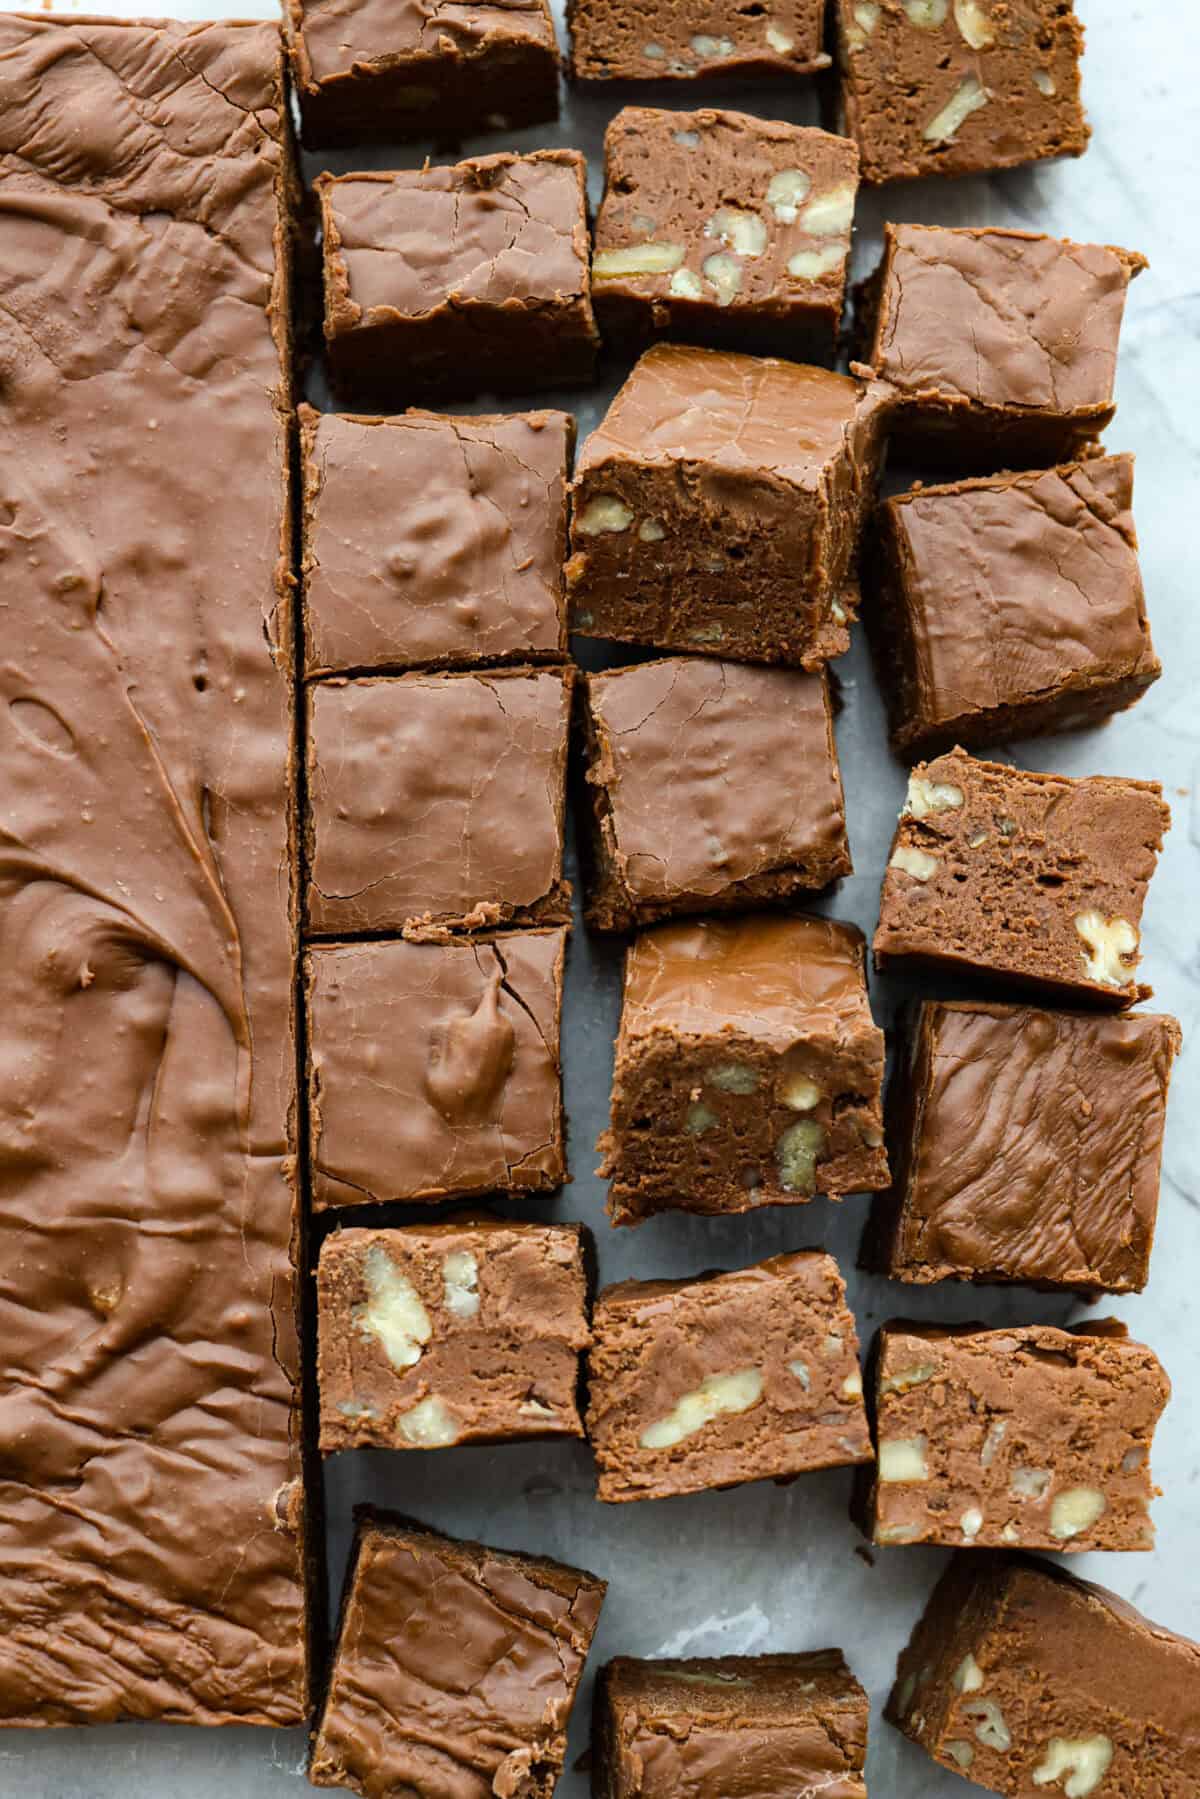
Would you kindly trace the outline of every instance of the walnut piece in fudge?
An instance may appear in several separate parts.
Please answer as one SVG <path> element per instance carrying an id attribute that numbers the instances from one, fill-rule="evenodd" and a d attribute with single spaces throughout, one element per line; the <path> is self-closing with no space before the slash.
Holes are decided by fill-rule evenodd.
<path id="1" fill-rule="evenodd" d="M 828 133 L 725 111 L 680 112 L 630 107 L 618 112 L 605 136 L 605 194 L 597 217 L 592 270 L 593 305 L 605 339 L 638 346 L 657 338 L 828 362 L 832 359 L 840 324 L 857 182 L 857 150 L 852 142 Z"/>
<path id="2" fill-rule="evenodd" d="M 894 1187 L 876 1200 L 864 1247 L 864 1265 L 902 1281 L 921 1284 L 956 1279 L 987 1283 L 1024 1282 L 1048 1290 L 1121 1293 L 1141 1290 L 1147 1282 L 1156 1217 L 1167 1091 L 1182 1032 L 1174 1018 L 1153 1015 L 1055 1012 L 1022 1006 L 925 1002 L 909 1026 L 889 1093 L 889 1140 L 895 1166 Z"/>
<path id="3" fill-rule="evenodd" d="M 1195 1727 L 1195 1698 L 1200 1679 L 1200 1646 L 1150 1622 L 1119 1597 L 1036 1557 L 961 1552 L 949 1563 L 903 1655 L 884 1716 L 943 1766 L 1011 1799 L 1193 1799 L 1200 1790 L 1200 1736 Z"/>
<path id="4" fill-rule="evenodd" d="M 1096 1005 L 1127 1006 L 1150 993 L 1136 981 L 1142 908 L 1170 817 L 1158 784 L 1103 776 L 1073 779 L 981 761 L 957 750 L 914 769 L 885 875 L 879 924 L 874 943 L 876 968 L 883 970 L 906 962 L 1024 984 L 1056 997 Z"/>
<path id="5" fill-rule="evenodd" d="M 811 917 L 758 915 L 734 920 L 704 920 L 661 926 L 635 939 L 627 954 L 609 1128 L 600 1143 L 611 1185 L 608 1207 L 615 1225 L 631 1225 L 668 1208 L 714 1215 L 885 1187 L 888 1179 L 882 1124 L 883 1037 L 871 1015 L 866 988 L 863 938 L 854 926 Z"/>
<path id="6" fill-rule="evenodd" d="M 642 357 L 580 452 L 573 490 L 572 549 L 566 572 L 575 629 L 587 635 L 754 661 L 817 667 L 849 646 L 848 624 L 858 608 L 857 555 L 862 520 L 874 497 L 885 401 L 879 391 L 847 377 L 807 365 L 676 345 L 656 345 Z"/>
<path id="7" fill-rule="evenodd" d="M 314 1208 L 390 1200 L 423 1201 L 505 1192 L 546 1192 L 561 1184 L 565 1176 L 559 1044 L 565 930 L 507 933 L 497 938 L 428 943 L 373 941 L 310 948 L 305 959 L 309 1054 L 310 1144 Z"/>
<path id="8" fill-rule="evenodd" d="M 837 0 L 842 101 L 846 130 L 859 142 L 864 180 L 874 183 L 931 175 L 965 175 L 1026 164 L 1043 158 L 1083 154 L 1090 135 L 1080 100 L 1080 65 L 1084 33 L 1068 0 L 914 0 Z"/>
<path id="9" fill-rule="evenodd" d="M 854 1319 L 845 1302 L 845 1286 L 832 1256 L 805 1250 L 735 1272 L 690 1280 L 625 1281 L 603 1291 L 596 1300 L 589 1364 L 587 1430 L 599 1467 L 598 1498 L 609 1503 L 659 1498 L 871 1460 Z"/>
<path id="10" fill-rule="evenodd" d="M 1007 474 L 940 487 L 918 487 L 879 506 L 873 550 L 865 560 L 866 616 L 891 723 L 892 746 L 903 758 L 940 753 L 960 743 L 972 748 L 1096 723 L 1136 702 L 1162 671 L 1151 642 L 1132 516 L 1133 458 L 1123 454 L 1026 474 Z"/>
<path id="11" fill-rule="evenodd" d="M 786 78 L 827 68 L 831 60 L 824 50 L 825 0 L 773 0 L 752 14 L 734 0 L 709 0 L 702 9 L 690 4 L 679 6 L 667 0 L 567 0 L 567 21 L 570 37 L 569 73 L 574 81 L 637 81 Z"/>
<path id="12" fill-rule="evenodd" d="M 317 1722 L 308 1777 L 314 1786 L 344 1786 L 371 1799 L 454 1793 L 468 1799 L 551 1799 L 565 1757 L 568 1723 L 606 1590 L 603 1580 L 556 1562 L 448 1538 L 399 1518 L 361 1508 L 347 1578 L 328 1692 Z"/>

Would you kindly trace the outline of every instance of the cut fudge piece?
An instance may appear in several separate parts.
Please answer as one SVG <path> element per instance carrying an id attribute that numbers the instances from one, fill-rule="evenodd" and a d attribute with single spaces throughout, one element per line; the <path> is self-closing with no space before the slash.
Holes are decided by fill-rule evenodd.
<path id="1" fill-rule="evenodd" d="M 883 1035 L 872 1019 L 866 988 L 864 940 L 856 927 L 816 917 L 764 916 L 663 925 L 635 939 L 626 957 L 623 1006 L 616 1052 L 610 1127 L 599 1144 L 612 1182 L 608 1205 L 614 1224 L 631 1225 L 667 1208 L 714 1214 L 882 1188 L 889 1182 L 882 1126 Z"/>
<path id="2" fill-rule="evenodd" d="M 867 623 L 890 716 L 893 748 L 902 756 L 937 754 L 960 743 L 973 747 L 1093 724 L 1136 702 L 1162 671 L 1150 639 L 1132 515 L 1133 457 L 1119 455 L 1026 474 L 1008 474 L 941 487 L 920 487 L 887 501 L 877 510 L 877 536 L 866 562 Z"/>
<path id="3" fill-rule="evenodd" d="M 1090 134 L 1080 99 L 1080 63 L 1085 35 L 1069 0 L 952 0 L 837 0 L 842 102 L 847 131 L 859 142 L 864 180 L 874 183 L 931 175 L 967 175 L 1085 151 Z"/>
<path id="4" fill-rule="evenodd" d="M 951 1561 L 900 1659 L 896 1683 L 884 1715 L 940 1764 L 1010 1799 L 1044 1799 L 1049 1792 L 1075 1799 L 1193 1799 L 1200 1790 L 1200 1736 L 1195 1727 L 1196 1692 L 1200 1683 L 1200 1646 L 1150 1622 L 1112 1592 L 1076 1578 L 1054 1564 L 1018 1554 L 980 1555 L 962 1551 Z"/>
<path id="5" fill-rule="evenodd" d="M 655 345 L 642 357 L 580 453 L 573 490 L 572 557 L 566 568 L 575 628 L 589 635 L 682 650 L 703 649 L 739 660 L 818 666 L 849 646 L 848 624 L 858 607 L 857 556 L 861 523 L 874 495 L 885 403 L 878 389 L 814 366 L 677 345 Z"/>
<path id="6" fill-rule="evenodd" d="M 604 337 L 639 345 L 659 336 L 706 345 L 830 361 L 840 325 L 857 181 L 857 152 L 853 143 L 825 132 L 723 111 L 680 112 L 627 107 L 611 123 L 605 137 L 605 192 L 596 223 L 591 294 Z"/>
<path id="7" fill-rule="evenodd" d="M 451 1539 L 403 1520 L 364 1508 L 359 1511 L 330 1681 L 314 1738 L 308 1778 L 316 1786 L 345 1786 L 372 1799 L 406 1799 L 415 1794 L 550 1799 L 564 1762 L 567 1725 L 604 1598 L 606 1582 L 556 1562 Z"/>
<path id="8" fill-rule="evenodd" d="M 1174 1018 L 1141 1014 L 1064 1013 L 1019 1006 L 926 1002 L 909 1028 L 889 1094 L 889 1136 L 896 1168 L 894 1188 L 877 1200 L 864 1247 L 864 1265 L 910 1284 L 962 1279 L 985 1283 L 1024 1282 L 1049 1290 L 1138 1292 L 1146 1285 L 1156 1217 L 1167 1091 L 1182 1032 Z"/>
<path id="9" fill-rule="evenodd" d="M 533 1192 L 554 1189 L 564 1178 L 559 1032 L 566 931 L 509 932 L 498 938 L 426 943 L 375 941 L 311 948 L 305 959 L 309 1043 L 310 1153 L 315 1208 L 389 1200 L 436 1200 L 498 1191 Z"/>
<path id="10" fill-rule="evenodd" d="M 573 418 L 555 411 L 492 417 L 451 418 L 415 411 L 388 420 L 319 413 L 302 406 L 305 663 L 306 674 L 565 659 L 566 629 L 562 571 L 567 531 L 566 487 L 575 431 Z"/>
<path id="11" fill-rule="evenodd" d="M 1038 468 L 1073 458 L 1099 435 L 1114 416 L 1113 390 L 1120 330 L 1129 282 L 1147 265 L 1143 257 L 1127 250 L 996 228 L 968 229 L 888 224 L 884 230 L 884 257 L 867 290 L 863 359 L 894 396 L 888 429 L 903 450 L 954 465 L 955 473 L 1013 465 Z"/>
<path id="12" fill-rule="evenodd" d="M 588 1431 L 598 1466 L 598 1498 L 609 1503 L 653 1499 L 872 1460 L 854 1320 L 846 1305 L 844 1284 L 833 1258 L 818 1251 L 781 1255 L 747 1270 L 690 1280 L 624 1281 L 601 1292 L 596 1301 L 588 1363 Z"/>
<path id="13" fill-rule="evenodd" d="M 908 962 L 1024 984 L 1084 1003 L 1126 1006 L 1150 993 L 1136 981 L 1142 907 L 1170 817 L 1158 784 L 1110 777 L 1069 778 L 980 761 L 958 749 L 913 770 L 884 880 L 874 959 L 880 970 Z"/>
<path id="14" fill-rule="evenodd" d="M 771 0 L 770 6 L 750 12 L 736 0 L 713 0 L 701 10 L 691 5 L 678 7 L 664 0 L 567 0 L 567 20 L 570 36 L 569 72 L 575 81 L 783 78 L 827 68 L 831 59 L 823 50 L 825 0 Z"/>
<path id="15" fill-rule="evenodd" d="M 1170 1383 L 1153 1351 L 1129 1338 L 1124 1323 L 1095 1319 L 1072 1329 L 945 1327 L 897 1321 L 881 1328 L 869 1388 L 879 1465 L 864 1479 L 863 1527 L 876 1543 L 931 1543 L 982 1548 L 1013 1545 L 1057 1551 L 1150 1550 L 1155 1540 L 1148 1507 L 1155 1492 L 1148 1465 L 1154 1429 L 1170 1394 Z"/>
<path id="16" fill-rule="evenodd" d="M 432 395 L 521 390 L 589 381 L 599 342 L 589 296 L 589 242 L 585 206 L 585 162 L 575 150 L 542 150 L 527 155 L 499 154 L 465 161 L 455 166 L 316 178 L 323 242 L 326 337 L 332 375 L 339 392 L 379 404 Z"/>
<path id="17" fill-rule="evenodd" d="M 587 921 L 598 929 L 626 929 L 680 913 L 757 904 L 823 887 L 852 870 L 826 676 L 696 658 L 669 658 L 584 678 L 584 710 L 593 808 L 590 833 L 594 878 L 588 900 Z"/>
<path id="18" fill-rule="evenodd" d="M 581 1227 L 508 1223 L 482 1216 L 388 1230 L 354 1229 L 334 1232 L 322 1245 L 318 1271 L 320 1446 L 323 1454 L 358 1445 L 406 1449 L 583 1433 L 577 1405 L 580 1354 L 590 1341 Z"/>
<path id="19" fill-rule="evenodd" d="M 518 670 L 324 681 L 308 689 L 308 926 L 316 934 L 429 928 L 474 929 L 498 924 L 566 922 L 570 915 L 570 885 L 562 879 L 566 760 L 572 672 Z"/>
<path id="20" fill-rule="evenodd" d="M 864 1771 L 868 1729 L 869 1699 L 837 1649 L 797 1654 L 645 1661 L 622 1656 L 607 1664 L 597 1677 L 593 1717 L 593 1793 L 596 1799 L 737 1799 L 797 1793 L 831 1799 L 867 1799 Z"/>

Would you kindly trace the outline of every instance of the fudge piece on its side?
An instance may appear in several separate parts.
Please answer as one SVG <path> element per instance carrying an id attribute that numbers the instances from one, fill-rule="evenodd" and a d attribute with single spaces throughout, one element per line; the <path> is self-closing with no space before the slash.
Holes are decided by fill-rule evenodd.
<path id="1" fill-rule="evenodd" d="M 569 72 L 574 81 L 778 80 L 826 69 L 832 59 L 824 52 L 825 0 L 771 0 L 770 7 L 750 15 L 736 0 L 713 0 L 700 11 L 690 6 L 675 7 L 666 0 L 567 0 L 567 21 L 570 39 Z"/>

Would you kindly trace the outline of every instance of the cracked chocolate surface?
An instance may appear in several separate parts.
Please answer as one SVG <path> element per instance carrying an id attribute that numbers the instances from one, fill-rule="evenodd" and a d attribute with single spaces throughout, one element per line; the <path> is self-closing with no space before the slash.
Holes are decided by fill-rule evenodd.
<path id="1" fill-rule="evenodd" d="M 825 0 L 771 0 L 771 4 L 751 13 L 734 0 L 713 0 L 702 9 L 678 0 L 656 0 L 635 7 L 629 0 L 567 0 L 567 19 L 571 42 L 569 71 L 576 81 L 675 81 L 792 76 L 829 67 L 830 59 L 823 49 Z"/>

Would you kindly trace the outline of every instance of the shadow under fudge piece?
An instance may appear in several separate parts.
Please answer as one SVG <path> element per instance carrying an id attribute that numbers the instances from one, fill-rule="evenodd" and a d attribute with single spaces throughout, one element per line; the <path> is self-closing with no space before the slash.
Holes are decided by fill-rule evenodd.
<path id="1" fill-rule="evenodd" d="M 569 75 L 576 82 L 664 80 L 786 78 L 827 68 L 831 59 L 823 48 L 826 0 L 772 0 L 771 6 L 750 12 L 736 0 L 711 0 L 701 8 L 693 2 L 679 6 L 668 0 L 567 0 L 567 21 L 570 38 Z"/>

